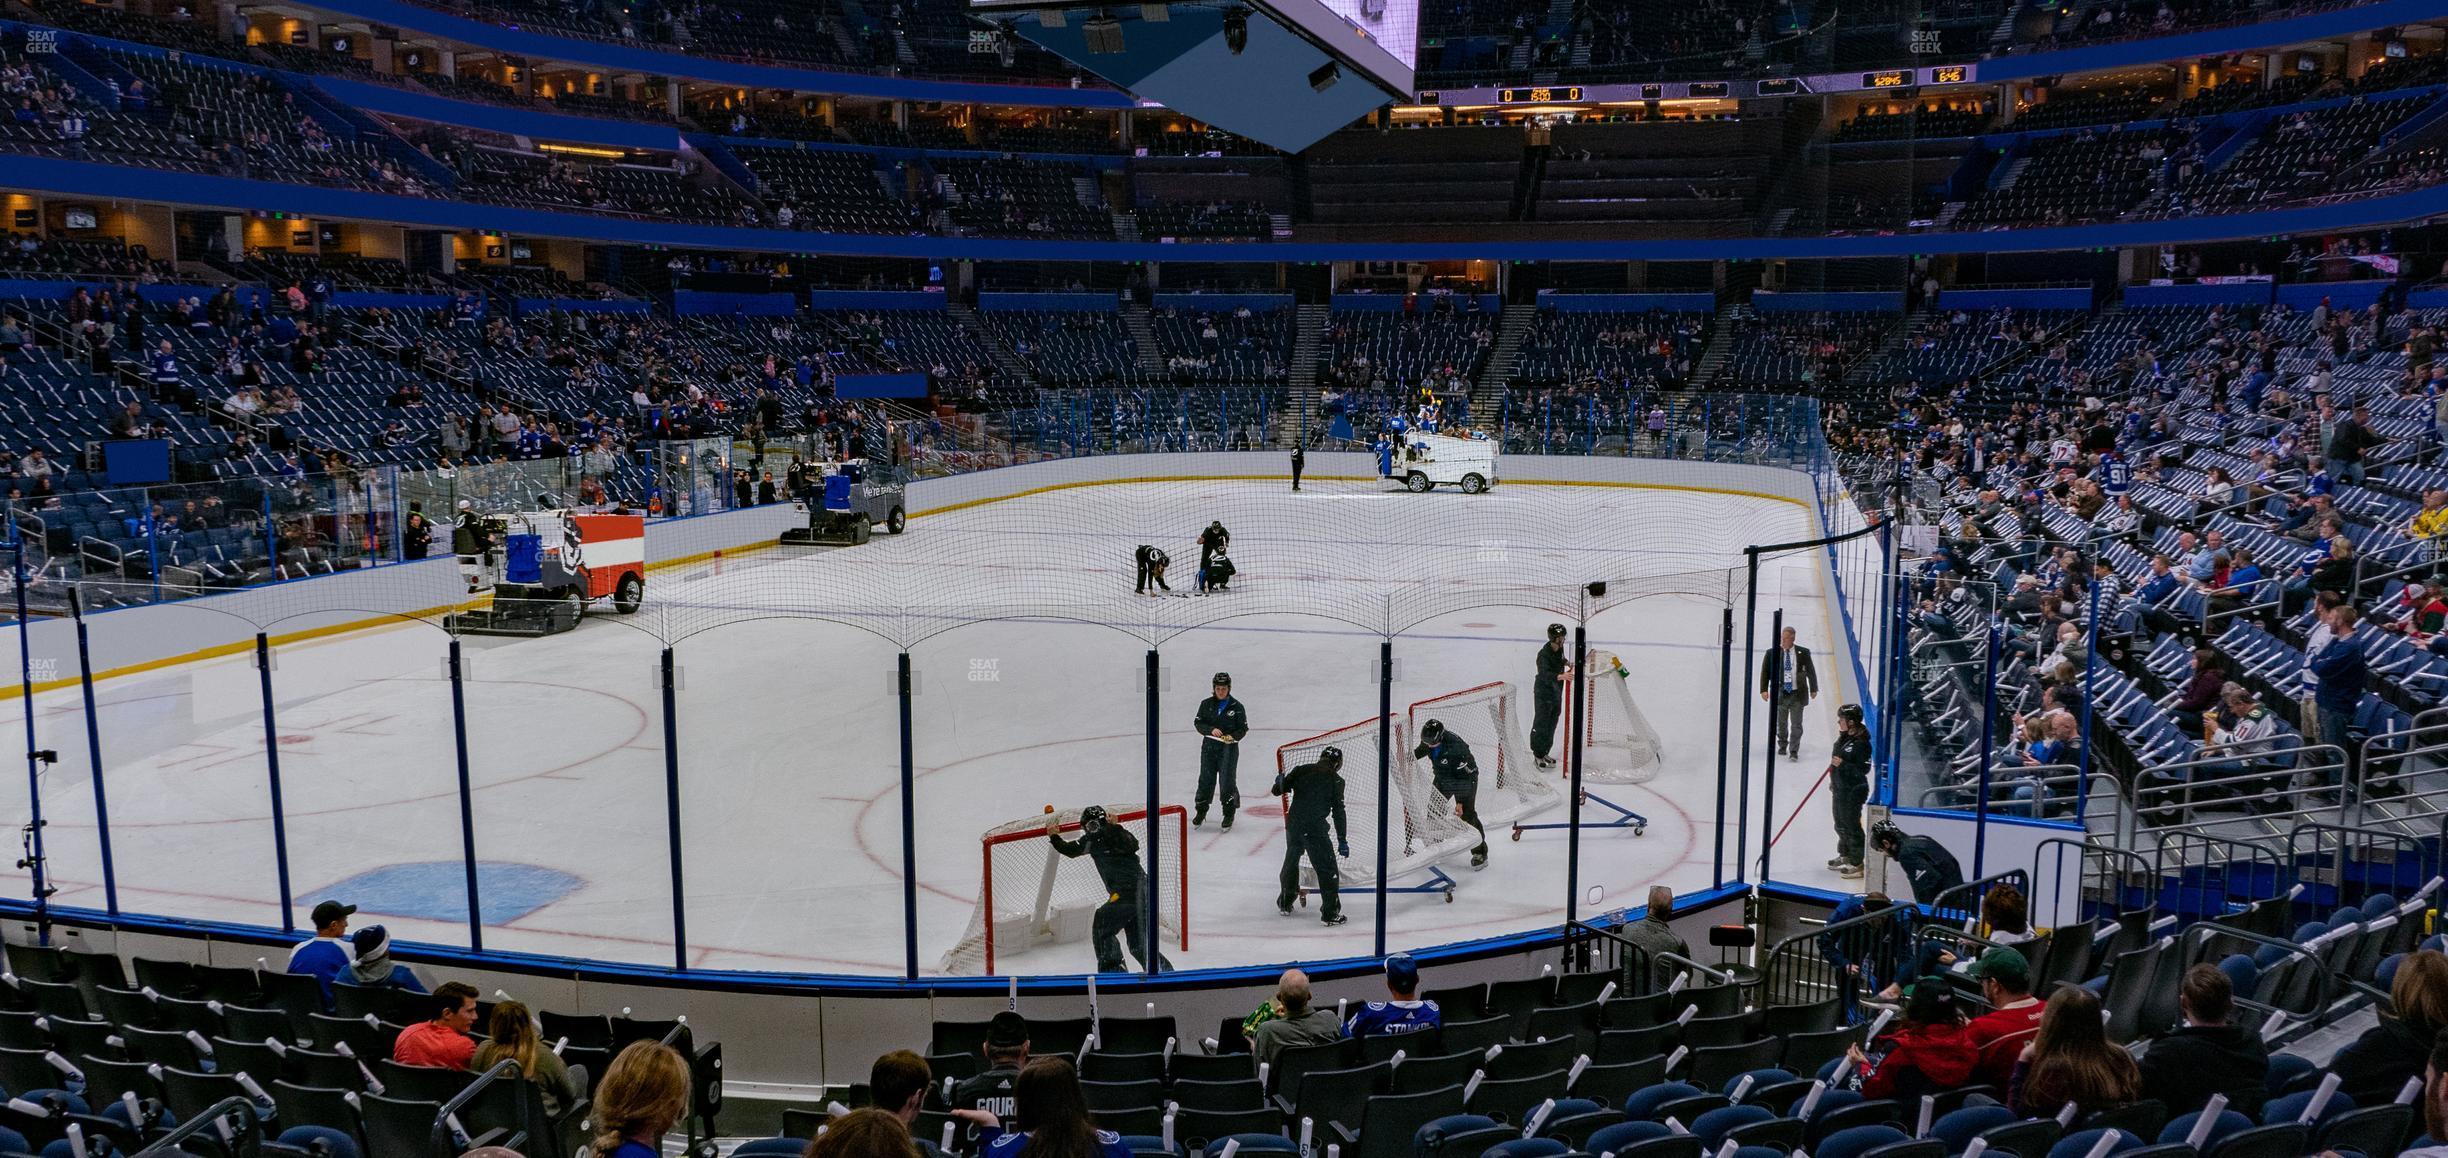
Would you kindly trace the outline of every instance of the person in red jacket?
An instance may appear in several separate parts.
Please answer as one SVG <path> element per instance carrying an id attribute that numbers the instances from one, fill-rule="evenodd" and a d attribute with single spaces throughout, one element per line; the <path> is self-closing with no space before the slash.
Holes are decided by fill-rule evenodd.
<path id="1" fill-rule="evenodd" d="M 1848 1046 L 1848 1056 L 1861 1076 L 1859 1089 L 1866 1097 L 1914 1099 L 1965 1085 L 1975 1069 L 1979 1054 L 1966 1034 L 1962 1014 L 1949 987 L 1942 979 L 1926 978 L 1912 988 L 1899 1026 L 1872 1043 L 1872 1053 L 1866 1055 L 1859 1046 Z"/>

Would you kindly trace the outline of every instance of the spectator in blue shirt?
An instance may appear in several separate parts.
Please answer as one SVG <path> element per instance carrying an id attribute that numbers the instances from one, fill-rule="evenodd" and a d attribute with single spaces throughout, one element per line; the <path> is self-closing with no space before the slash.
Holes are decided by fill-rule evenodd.
<path id="1" fill-rule="evenodd" d="M 1348 1036 L 1355 1038 L 1420 1032 L 1442 1026 L 1441 1011 L 1436 1002 L 1418 999 L 1419 975 L 1416 962 L 1406 954 L 1395 954 L 1385 960 L 1386 982 L 1391 1000 L 1365 1003 L 1348 1021 L 1345 1028 Z"/>
<path id="2" fill-rule="evenodd" d="M 333 1003 L 333 983 L 352 969 L 355 959 L 351 946 L 346 940 L 348 917 L 358 910 L 354 906 L 331 900 L 317 903 L 311 914 L 316 937 L 295 947 L 287 962 L 286 973 L 312 975 L 318 981 L 326 1009 Z"/>
<path id="3" fill-rule="evenodd" d="M 2328 619 L 2334 639 L 2310 660 L 2311 671 L 2318 679 L 2315 703 L 2323 742 L 2340 745 L 2348 754 L 2348 776 L 2352 778 L 2355 747 L 2348 733 L 2368 683 L 2369 669 L 2359 622 L 2360 613 L 2352 603 L 2344 603 L 2329 612 Z"/>

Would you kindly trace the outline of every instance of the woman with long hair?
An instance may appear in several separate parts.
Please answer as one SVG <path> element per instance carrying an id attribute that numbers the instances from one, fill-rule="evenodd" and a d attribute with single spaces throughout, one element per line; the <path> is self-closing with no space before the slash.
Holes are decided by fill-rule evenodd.
<path id="1" fill-rule="evenodd" d="M 676 1051 L 656 1041 L 632 1041 L 614 1058 L 597 1088 L 590 1113 L 594 1124 L 589 1149 L 593 1158 L 659 1158 L 662 1139 L 687 1112 L 690 1094 L 689 1064 Z"/>
<path id="2" fill-rule="evenodd" d="M 805 1150 L 802 1158 L 917 1158 L 918 1152 L 905 1123 L 895 1114 L 879 1108 L 864 1108 L 831 1120 Z"/>
<path id="3" fill-rule="evenodd" d="M 1014 1087 L 1014 1117 L 1018 1130 L 1007 1135 L 992 1127 L 980 1130 L 984 1158 L 1130 1158 L 1131 1152 L 1115 1133 L 1099 1130 L 1087 1106 L 1075 1068 L 1069 1059 L 1053 1057 L 1033 1061 L 1020 1071 Z"/>
<path id="4" fill-rule="evenodd" d="M 2082 987 L 2069 985 L 2060 987 L 2046 1002 L 2034 1041 L 2023 1050 L 2010 1082 L 2009 1101 L 2015 1112 L 2031 1117 L 2055 1117 L 2070 1102 L 2083 1114 L 2125 1105 L 2138 1097 L 2141 1075 L 2132 1055 L 2106 1037 L 2100 996 Z"/>
<path id="5" fill-rule="evenodd" d="M 506 1059 L 518 1062 L 520 1076 L 539 1085 L 544 1111 L 557 1119 L 583 1097 L 583 1084 L 551 1049 L 542 1045 L 532 1012 L 520 1002 L 505 1000 L 494 1006 L 487 1024 L 488 1041 L 477 1049 L 471 1063 L 471 1072 L 483 1073 Z"/>

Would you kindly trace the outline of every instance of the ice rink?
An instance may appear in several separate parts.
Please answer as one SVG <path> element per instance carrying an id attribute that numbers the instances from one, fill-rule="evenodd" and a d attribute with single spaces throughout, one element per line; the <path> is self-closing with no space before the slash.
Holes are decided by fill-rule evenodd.
<path id="1" fill-rule="evenodd" d="M 1534 653 L 1547 623 L 1567 619 L 1581 584 L 1604 578 L 1614 592 L 1589 623 L 1590 641 L 1626 658 L 1632 695 L 1664 739 L 1665 769 L 1650 783 L 1592 790 L 1649 818 L 1646 835 L 1594 826 L 1583 835 L 1581 882 L 1604 888 L 1606 908 L 1637 905 L 1649 884 L 1701 889 L 1733 869 L 1737 832 L 1719 824 L 1720 623 L 1726 606 L 1742 614 L 1741 546 L 1815 538 L 1816 516 L 1791 500 L 1693 488 L 1507 483 L 1484 495 L 1402 493 L 1370 482 L 1125 482 L 1054 490 L 923 515 L 903 535 L 848 549 L 782 549 L 654 572 L 642 615 L 594 614 L 574 632 L 541 639 L 469 638 L 465 715 L 486 948 L 670 965 L 674 931 L 664 749 L 677 737 L 688 963 L 707 968 L 898 975 L 904 958 L 897 652 L 912 655 L 919 961 L 929 972 L 967 926 L 982 883 L 980 833 L 1045 808 L 1145 800 L 1147 651 L 1161 652 L 1161 787 L 1166 804 L 1192 805 L 1199 745 L 1189 722 L 1213 672 L 1230 671 L 1253 726 L 1238 768 L 1245 809 L 1230 834 L 1212 819 L 1189 839 L 1188 948 L 1166 947 L 1176 966 L 1270 963 L 1369 953 L 1374 898 L 1347 894 L 1348 926 L 1277 916 L 1273 901 L 1284 842 L 1280 809 L 1265 793 L 1280 744 L 1375 716 L 1379 642 L 1394 630 L 1395 708 L 1498 679 L 1524 686 L 1516 726 L 1527 728 Z M 294 910 L 337 896 L 407 940 L 466 945 L 466 880 L 445 634 L 430 622 L 399 621 L 280 645 L 272 671 L 277 725 L 267 737 L 253 656 L 242 652 L 105 680 L 95 689 L 121 908 L 132 912 L 280 925 L 266 742 L 278 749 Z M 1748 858 L 1800 809 L 1775 852 L 1778 878 L 1836 888 L 1826 792 L 1804 799 L 1824 768 L 1837 704 L 1860 694 L 1836 633 L 1824 551 L 1769 560 L 1759 590 L 1759 646 L 1778 611 L 1817 657 L 1824 692 L 1811 709 L 1801 761 L 1780 764 L 1769 816 L 1764 711 L 1754 710 Z M 1410 948 L 1553 926 L 1564 913 L 1567 834 L 1496 838 L 1484 872 L 1457 861 L 1455 897 L 1389 896 L 1387 941 Z M 99 909 L 103 900 L 82 701 L 73 686 L 35 698 L 39 742 L 63 757 L 43 782 L 57 903 Z M 1173 554 L 1175 591 L 1189 590 L 1194 535 L 1212 519 L 1229 526 L 1240 576 L 1228 594 L 1158 598 L 1131 594 L 1131 548 L 1154 542 Z M 1093 966 L 1088 944 L 1062 943 L 1000 955 L 998 972 L 1076 973 Z M 1757 702 L 1737 623 L 1732 725 Z M 676 713 L 667 719 L 656 671 L 664 645 L 674 647 Z M 1728 754 L 1727 817 L 1740 793 Z"/>

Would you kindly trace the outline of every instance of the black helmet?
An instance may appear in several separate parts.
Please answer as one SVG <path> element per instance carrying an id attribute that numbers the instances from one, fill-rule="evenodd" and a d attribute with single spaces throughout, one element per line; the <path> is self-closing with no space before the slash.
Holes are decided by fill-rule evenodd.
<path id="1" fill-rule="evenodd" d="M 1344 757 L 1342 751 L 1339 747 L 1330 745 L 1320 750 L 1317 756 L 1317 764 L 1332 770 L 1341 768 Z"/>
<path id="2" fill-rule="evenodd" d="M 1857 724 L 1862 722 L 1864 717 L 1863 708 L 1858 704 L 1848 703 L 1839 707 L 1837 713 L 1840 719 L 1844 721 Z"/>
<path id="3" fill-rule="evenodd" d="M 1080 824 L 1083 830 L 1092 833 L 1104 827 L 1109 821 L 1106 808 L 1096 805 L 1090 805 L 1080 812 Z"/>
<path id="4" fill-rule="evenodd" d="M 1233 680 L 1228 672 L 1218 671 L 1212 679 L 1211 684 L 1229 687 L 1232 686 Z"/>
<path id="5" fill-rule="evenodd" d="M 1419 734 L 1419 741 L 1422 745 L 1433 746 L 1441 742 L 1446 732 L 1445 726 L 1439 720 L 1431 719 L 1422 724 Z"/>
<path id="6" fill-rule="evenodd" d="M 1555 639 L 1564 637 L 1567 633 L 1566 625 L 1560 623 L 1550 623 L 1547 628 L 1546 633 L 1548 638 Z"/>
<path id="7" fill-rule="evenodd" d="M 1893 843 L 1900 843 L 1906 834 L 1891 821 L 1880 821 L 1873 825 L 1869 834 L 1869 843 L 1874 847 L 1884 847 Z"/>

